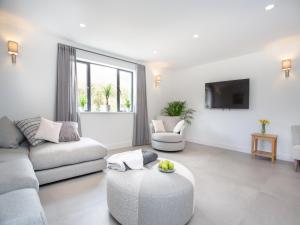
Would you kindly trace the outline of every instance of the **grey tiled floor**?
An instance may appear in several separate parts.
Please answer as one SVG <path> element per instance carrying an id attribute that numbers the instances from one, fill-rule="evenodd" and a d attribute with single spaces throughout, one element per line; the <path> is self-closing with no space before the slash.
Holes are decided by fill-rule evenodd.
<path id="1" fill-rule="evenodd" d="M 173 153 L 167 153 L 159 152 L 159 156 L 180 162 L 190 169 L 194 175 L 196 182 L 196 206 L 195 213 L 188 225 L 300 225 L 300 172 L 294 172 L 292 163 L 278 161 L 274 164 L 267 160 L 261 159 L 252 159 L 250 155 L 206 146 L 189 143 L 187 147 L 183 152 Z M 106 172 L 97 173 L 40 187 L 40 198 L 50 225 L 115 225 L 119 224 L 109 215 L 106 203 Z M 109 152 L 112 154 L 125 149 Z"/>

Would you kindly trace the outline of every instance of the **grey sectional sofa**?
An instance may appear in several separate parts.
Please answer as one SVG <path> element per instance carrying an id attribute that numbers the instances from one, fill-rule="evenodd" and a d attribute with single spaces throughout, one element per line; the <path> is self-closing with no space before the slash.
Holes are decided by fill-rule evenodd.
<path id="1" fill-rule="evenodd" d="M 106 162 L 104 158 L 107 153 L 106 148 L 99 143 L 89 138 L 82 138 L 77 142 L 68 142 L 56 144 L 52 143 L 47 143 L 41 144 L 35 147 L 30 147 L 23 145 L 16 149 L 10 149 L 0 148 L 0 225 L 43 225 L 48 224 L 38 196 L 39 185 L 45 184 L 73 177 L 103 170 L 106 166 Z"/>

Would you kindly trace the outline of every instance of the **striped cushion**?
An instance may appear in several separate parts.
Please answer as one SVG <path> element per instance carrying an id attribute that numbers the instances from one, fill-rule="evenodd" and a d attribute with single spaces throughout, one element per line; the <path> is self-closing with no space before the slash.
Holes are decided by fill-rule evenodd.
<path id="1" fill-rule="evenodd" d="M 16 125 L 27 139 L 32 146 L 35 146 L 43 142 L 44 142 L 44 140 L 36 139 L 35 136 L 40 125 L 41 119 L 41 117 L 34 117 L 36 118 L 23 119 L 25 120 L 17 121 L 15 123 Z"/>

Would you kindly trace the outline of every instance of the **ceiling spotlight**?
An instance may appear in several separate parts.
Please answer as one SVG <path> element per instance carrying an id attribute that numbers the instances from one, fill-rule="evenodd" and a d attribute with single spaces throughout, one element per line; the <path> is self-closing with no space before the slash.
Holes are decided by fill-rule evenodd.
<path id="1" fill-rule="evenodd" d="M 199 38 L 199 35 L 198 34 L 194 34 L 193 37 L 194 38 Z"/>
<path id="2" fill-rule="evenodd" d="M 79 27 L 85 28 L 86 26 L 86 25 L 82 23 L 78 24 L 81 26 Z"/>
<path id="3" fill-rule="evenodd" d="M 267 5 L 265 8 L 266 11 L 268 11 L 274 8 L 276 6 L 273 4 L 269 4 L 271 5 Z"/>
<path id="4" fill-rule="evenodd" d="M 155 50 L 154 49 L 153 54 L 157 54 L 157 50 Z"/>

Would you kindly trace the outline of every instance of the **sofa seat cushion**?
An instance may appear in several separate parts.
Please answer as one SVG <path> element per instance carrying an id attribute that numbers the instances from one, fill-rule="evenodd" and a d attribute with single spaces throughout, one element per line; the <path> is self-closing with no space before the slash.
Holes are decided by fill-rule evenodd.
<path id="1" fill-rule="evenodd" d="M 15 149 L 5 148 L 0 148 L 0 163 L 3 162 L 19 159 L 28 159 L 28 155 L 29 151 L 28 152 L 28 147 L 24 146 L 18 146 L 20 147 Z"/>
<path id="2" fill-rule="evenodd" d="M 0 195 L 0 224 L 3 225 L 46 225 L 47 221 L 36 190 L 32 189 L 20 189 Z"/>
<path id="3" fill-rule="evenodd" d="M 173 143 L 182 142 L 183 140 L 183 139 L 182 135 L 175 133 L 169 133 L 165 132 L 167 133 L 153 133 L 152 136 L 152 140 L 158 141 L 160 142 Z"/>
<path id="4" fill-rule="evenodd" d="M 19 189 L 28 188 L 32 188 L 38 191 L 39 189 L 39 184 L 33 169 L 31 162 L 27 159 L 16 159 L 18 160 L 14 160 L 0 163 L 0 194 Z"/>
<path id="5" fill-rule="evenodd" d="M 57 144 L 53 143 L 45 143 L 34 147 L 30 147 L 30 151 L 29 153 L 30 159 L 33 165 L 35 171 L 55 168 L 63 166 L 69 165 L 100 159 L 106 157 L 107 151 L 105 147 L 93 139 L 82 137 L 80 141 L 70 142 L 65 142 Z"/>

